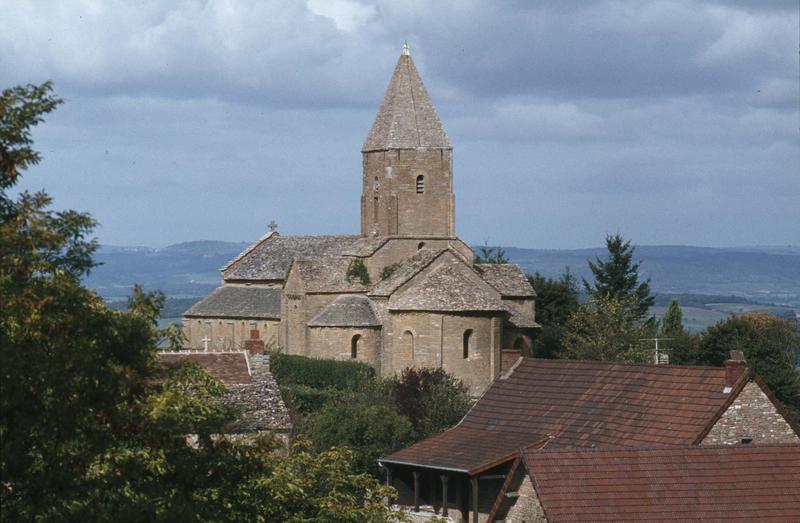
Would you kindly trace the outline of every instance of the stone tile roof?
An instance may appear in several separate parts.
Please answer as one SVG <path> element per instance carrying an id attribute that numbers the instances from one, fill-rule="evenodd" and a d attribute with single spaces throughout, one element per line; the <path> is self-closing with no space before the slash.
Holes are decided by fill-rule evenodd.
<path id="1" fill-rule="evenodd" d="M 370 296 L 389 296 L 405 283 L 426 267 L 447 249 L 431 249 L 423 248 L 407 259 L 402 262 L 394 271 L 391 275 L 378 282 L 369 293 Z"/>
<path id="2" fill-rule="evenodd" d="M 245 252 L 235 263 L 231 263 L 223 273 L 223 278 L 228 281 L 245 280 L 285 280 L 292 262 L 297 257 L 339 256 L 346 250 L 365 245 L 361 237 L 353 235 L 349 236 L 282 236 L 273 234 Z"/>
<path id="3" fill-rule="evenodd" d="M 180 352 L 158 352 L 159 363 L 166 366 L 180 365 L 189 362 L 195 362 L 203 366 L 209 374 L 222 382 L 227 389 L 222 401 L 240 412 L 232 428 L 232 432 L 242 433 L 269 430 L 287 432 L 292 426 L 288 411 L 281 397 L 280 391 L 269 369 L 269 359 L 268 355 L 254 354 L 250 355 L 244 351 L 222 352 L 206 352 L 184 351 Z"/>
<path id="4" fill-rule="evenodd" d="M 703 434 L 747 381 L 747 373 L 742 374 L 731 392 L 725 394 L 726 372 L 725 368 L 625 364 L 524 358 L 509 377 L 495 381 L 460 423 L 454 428 L 385 457 L 386 462 L 409 463 L 435 468 L 479 469 L 489 460 L 498 460 L 508 455 L 512 448 L 535 444 L 548 437 L 547 448 L 606 447 L 627 447 L 663 445 L 690 445 Z M 452 451 L 463 447 L 465 456 L 456 459 Z"/>
<path id="5" fill-rule="evenodd" d="M 264 319 L 280 319 L 281 311 L 281 288 L 245 287 L 223 285 L 195 304 L 184 313 L 184 317 L 218 317 Z"/>
<path id="6" fill-rule="evenodd" d="M 536 295 L 534 290 L 530 284 L 521 268 L 515 264 L 475 264 L 475 268 L 482 278 L 499 292 L 504 297 L 535 297 Z"/>
<path id="7" fill-rule="evenodd" d="M 348 279 L 347 274 L 348 269 L 355 259 L 340 257 L 321 257 L 307 258 L 295 258 L 292 270 L 297 272 L 305 291 L 311 293 L 334 293 L 365 292 L 368 288 L 357 278 Z"/>
<path id="8" fill-rule="evenodd" d="M 717 447 L 695 447 L 686 448 L 571 452 L 529 451 L 524 453 L 525 463 L 548 521 L 693 521 L 796 521 L 800 519 L 800 446 L 757 447 L 753 446 Z M 520 497 L 518 503 L 530 502 Z"/>
<path id="9" fill-rule="evenodd" d="M 426 274 L 420 282 L 409 289 L 394 295 L 389 300 L 389 310 L 437 311 L 448 312 L 471 311 L 478 312 L 507 311 L 507 307 L 489 291 L 482 287 L 483 283 L 478 283 L 469 277 L 473 271 L 463 263 L 445 263 Z"/>
<path id="10" fill-rule="evenodd" d="M 508 308 L 510 315 L 508 320 L 511 325 L 515 327 L 524 329 L 531 328 L 538 328 L 542 326 L 536 322 L 532 314 L 525 312 L 521 312 L 511 305 Z"/>
<path id="11" fill-rule="evenodd" d="M 435 148 L 452 148 L 448 137 L 424 86 L 412 59 L 409 55 L 403 54 L 399 58 L 375 121 L 364 143 L 362 151 L 369 151 L 404 148 L 411 149 L 420 147 Z"/>
<path id="12" fill-rule="evenodd" d="M 372 307 L 371 302 L 366 296 L 360 295 L 343 295 L 338 297 L 311 320 L 308 325 L 311 327 L 380 327 L 381 325 Z"/>

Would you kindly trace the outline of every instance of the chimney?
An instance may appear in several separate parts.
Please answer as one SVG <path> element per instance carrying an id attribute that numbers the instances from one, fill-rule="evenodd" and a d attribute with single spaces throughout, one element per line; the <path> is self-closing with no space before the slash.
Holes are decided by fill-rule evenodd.
<path id="1" fill-rule="evenodd" d="M 250 329 L 250 339 L 245 341 L 244 348 L 254 354 L 263 354 L 265 350 L 265 346 L 264 342 L 260 338 L 260 332 L 256 329 Z"/>
<path id="2" fill-rule="evenodd" d="M 747 368 L 743 352 L 738 350 L 732 350 L 729 359 L 725 361 L 726 379 L 725 383 L 726 389 L 731 388 L 746 371 Z"/>

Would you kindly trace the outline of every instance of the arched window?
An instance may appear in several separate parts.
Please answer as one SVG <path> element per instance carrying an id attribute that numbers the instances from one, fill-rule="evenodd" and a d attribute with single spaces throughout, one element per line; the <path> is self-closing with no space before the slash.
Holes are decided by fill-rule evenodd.
<path id="1" fill-rule="evenodd" d="M 351 357 L 352 359 L 356 359 L 358 355 L 358 351 L 359 345 L 361 339 L 361 335 L 356 334 L 351 340 Z"/>
<path id="2" fill-rule="evenodd" d="M 419 251 L 421 249 L 425 246 L 425 242 L 419 242 L 417 247 Z"/>
<path id="3" fill-rule="evenodd" d="M 424 193 L 424 177 L 423 175 L 419 175 L 416 179 L 416 191 L 419 195 L 420 194 Z"/>
<path id="4" fill-rule="evenodd" d="M 516 350 L 521 352 L 525 352 L 527 345 L 525 337 L 521 336 L 520 336 L 515 339 L 513 346 L 513 350 Z"/>
<path id="5" fill-rule="evenodd" d="M 473 329 L 469 329 L 464 332 L 463 337 L 463 353 L 462 355 L 463 359 L 468 359 L 470 355 L 470 343 L 473 332 Z"/>
<path id="6" fill-rule="evenodd" d="M 414 352 L 415 349 L 414 344 L 414 337 L 413 333 L 409 331 L 404 331 L 402 339 L 403 352 L 409 356 L 411 362 L 413 363 L 415 355 Z"/>

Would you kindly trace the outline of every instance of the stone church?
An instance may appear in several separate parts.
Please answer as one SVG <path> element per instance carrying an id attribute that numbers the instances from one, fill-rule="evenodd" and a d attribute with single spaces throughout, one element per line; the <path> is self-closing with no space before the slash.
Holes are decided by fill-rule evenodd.
<path id="1" fill-rule="evenodd" d="M 504 362 L 532 352 L 532 335 L 537 328 L 534 316 L 535 293 L 517 264 L 478 264 L 470 247 L 456 236 L 451 144 L 405 45 L 376 118 L 362 148 L 363 180 L 361 200 L 361 234 L 349 236 L 283 236 L 273 229 L 222 268 L 222 285 L 184 313 L 183 327 L 191 349 L 220 350 L 242 347 L 253 341 L 287 353 L 321 358 L 353 359 L 373 365 L 381 375 L 392 375 L 407 367 L 441 367 L 464 381 L 476 395 L 498 376 Z"/>

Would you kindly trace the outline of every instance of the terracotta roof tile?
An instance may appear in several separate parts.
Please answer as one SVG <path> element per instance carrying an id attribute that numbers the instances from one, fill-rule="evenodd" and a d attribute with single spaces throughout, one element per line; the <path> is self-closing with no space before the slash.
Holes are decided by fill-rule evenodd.
<path id="1" fill-rule="evenodd" d="M 247 355 L 244 351 L 224 352 L 209 352 L 182 351 L 178 352 L 158 352 L 158 358 L 160 363 L 165 366 L 179 366 L 189 362 L 193 362 L 203 366 L 210 375 L 219 380 L 227 386 L 251 383 L 251 374 Z"/>
<path id="2" fill-rule="evenodd" d="M 546 448 L 623 447 L 692 444 L 726 402 L 724 368 L 624 364 L 524 358 L 508 378 L 496 380 L 448 437 L 449 446 L 445 447 L 434 437 L 387 456 L 386 460 L 407 461 L 430 467 L 459 467 L 471 470 L 484 462 L 483 453 L 495 448 L 495 458 L 508 453 L 507 441 L 520 446 L 551 437 Z M 451 456 L 452 448 L 476 449 L 476 458 L 456 461 Z"/>
<path id="3" fill-rule="evenodd" d="M 570 452 L 545 450 L 524 452 L 525 461 L 548 521 L 645 521 L 662 520 L 703 521 L 707 520 L 800 521 L 800 446 L 750 447 L 693 447 L 684 448 L 621 450 L 604 451 L 594 450 Z"/>

